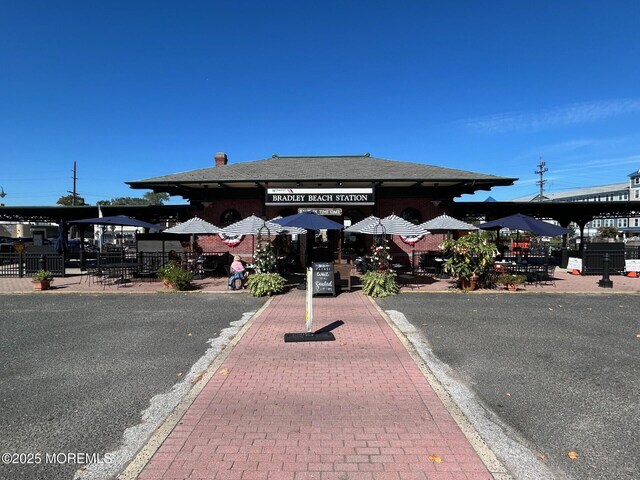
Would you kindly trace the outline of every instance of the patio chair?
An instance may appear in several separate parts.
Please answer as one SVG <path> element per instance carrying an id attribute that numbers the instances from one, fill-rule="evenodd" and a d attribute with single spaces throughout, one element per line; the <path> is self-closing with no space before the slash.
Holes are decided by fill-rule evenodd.
<path id="1" fill-rule="evenodd" d="M 549 285 L 556 286 L 555 281 L 555 275 L 556 265 L 545 265 L 544 270 L 541 275 L 540 282 L 544 285 Z"/>
<path id="2" fill-rule="evenodd" d="M 202 273 L 204 277 L 213 277 L 219 266 L 219 263 L 217 258 L 213 256 L 205 256 L 202 262 L 201 267 Z"/>
<path id="3" fill-rule="evenodd" d="M 353 265 L 351 264 L 335 264 L 334 269 L 335 273 L 339 276 L 340 282 L 340 287 L 343 288 L 342 285 L 343 282 L 346 282 L 346 290 L 351 292 L 352 288 L 352 279 L 351 281 Z"/>
<path id="4" fill-rule="evenodd" d="M 442 261 L 437 261 L 438 256 L 439 252 L 428 252 L 428 253 L 421 255 L 418 268 L 416 272 L 418 275 L 423 274 L 430 274 L 436 277 L 440 278 L 442 275 Z"/>

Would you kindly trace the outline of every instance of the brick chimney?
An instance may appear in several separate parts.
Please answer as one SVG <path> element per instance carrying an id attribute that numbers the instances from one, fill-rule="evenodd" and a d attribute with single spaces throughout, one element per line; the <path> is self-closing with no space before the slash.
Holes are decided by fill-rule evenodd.
<path id="1" fill-rule="evenodd" d="M 217 152 L 215 155 L 215 166 L 218 166 L 227 165 L 228 161 L 228 159 L 226 153 L 222 152 Z"/>

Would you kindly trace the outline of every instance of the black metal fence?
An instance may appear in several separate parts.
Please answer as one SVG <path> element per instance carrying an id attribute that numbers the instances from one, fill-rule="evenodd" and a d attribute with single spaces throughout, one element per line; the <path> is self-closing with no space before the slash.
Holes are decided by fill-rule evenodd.
<path id="1" fill-rule="evenodd" d="M 604 270 L 603 265 L 604 256 L 608 253 L 609 263 L 609 274 L 623 274 L 625 267 L 626 250 L 624 243 L 586 243 L 584 249 L 582 259 L 582 275 L 602 275 Z M 638 253 L 630 250 L 631 255 Z"/>
<path id="2" fill-rule="evenodd" d="M 83 258 L 80 263 L 75 263 L 71 265 L 83 271 L 88 269 L 105 265 L 122 264 L 136 264 L 138 273 L 147 277 L 155 277 L 156 271 L 172 260 L 184 267 L 202 276 L 226 275 L 226 268 L 231 262 L 230 252 L 210 251 L 195 256 L 184 253 L 179 253 L 172 257 L 168 252 L 140 252 L 136 253 L 120 252 L 84 252 Z M 55 253 L 23 253 L 0 253 L 0 277 L 13 277 L 18 278 L 29 277 L 40 269 L 51 271 L 55 276 L 62 277 L 66 275 L 66 269 L 69 265 L 68 259 L 63 255 Z"/>
<path id="3" fill-rule="evenodd" d="M 40 269 L 51 271 L 56 276 L 61 277 L 65 275 L 65 260 L 64 255 L 53 253 L 0 253 L 0 277 L 27 277 L 32 275 Z"/>

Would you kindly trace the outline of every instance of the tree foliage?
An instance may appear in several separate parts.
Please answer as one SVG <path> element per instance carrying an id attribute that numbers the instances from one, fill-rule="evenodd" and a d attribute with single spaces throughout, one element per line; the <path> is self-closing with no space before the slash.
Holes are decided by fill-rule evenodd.
<path id="1" fill-rule="evenodd" d="M 68 206 L 83 206 L 87 205 L 84 198 L 76 194 L 74 203 L 74 194 L 70 194 L 61 197 L 55 202 L 59 205 Z"/>
<path id="2" fill-rule="evenodd" d="M 605 239 L 612 238 L 616 238 L 618 235 L 618 229 L 614 227 L 608 226 L 604 227 L 602 227 L 598 228 L 597 232 L 599 237 Z"/>
<path id="3" fill-rule="evenodd" d="M 146 192 L 142 197 L 118 197 L 107 200 L 102 200 L 97 202 L 97 205 L 102 206 L 140 206 L 159 205 L 163 205 L 165 201 L 169 201 L 169 195 L 165 193 Z"/>

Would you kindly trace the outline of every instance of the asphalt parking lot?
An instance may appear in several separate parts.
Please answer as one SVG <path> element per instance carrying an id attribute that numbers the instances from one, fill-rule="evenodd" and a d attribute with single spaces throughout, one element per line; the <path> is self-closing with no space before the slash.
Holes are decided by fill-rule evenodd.
<path id="1" fill-rule="evenodd" d="M 86 458 L 98 458 L 118 448 L 123 441 L 123 431 L 141 422 L 141 412 L 148 408 L 153 396 L 168 392 L 185 378 L 194 363 L 211 348 L 209 340 L 220 336 L 230 323 L 249 316 L 244 313 L 258 310 L 265 301 L 245 295 L 168 294 L 162 295 L 114 295 L 71 294 L 67 295 L 2 295 L 0 317 L 0 452 L 14 454 L 9 458 L 4 456 L 0 469 L 0 479 L 70 479 Z"/>
<path id="2" fill-rule="evenodd" d="M 531 450 L 559 478 L 592 479 L 638 479 L 640 470 L 640 376 L 638 372 L 640 365 L 640 295 L 506 294 L 414 295 L 408 294 L 377 300 L 384 310 L 401 312 L 423 334 L 436 357 L 451 367 L 458 380 L 473 390 L 483 406 L 494 412 Z M 568 452 L 576 452 L 579 458 L 571 460 Z M 496 452 L 500 457 L 510 452 Z"/>

